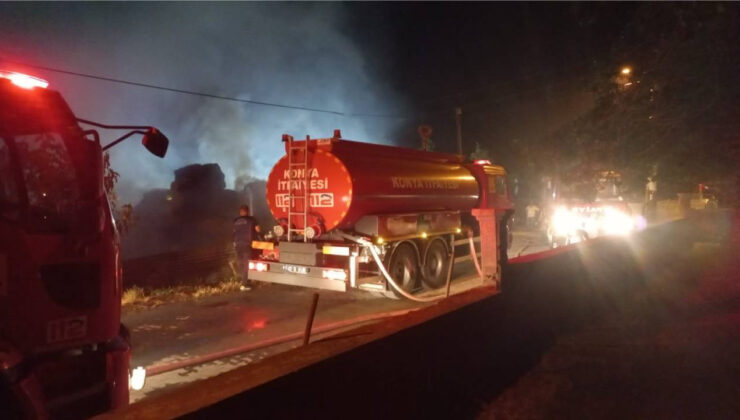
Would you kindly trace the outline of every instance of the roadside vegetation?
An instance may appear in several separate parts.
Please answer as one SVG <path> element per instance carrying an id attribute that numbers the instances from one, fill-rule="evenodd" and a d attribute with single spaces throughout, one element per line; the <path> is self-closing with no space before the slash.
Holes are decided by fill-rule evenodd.
<path id="1" fill-rule="evenodd" d="M 132 310 L 155 307 L 167 303 L 187 301 L 220 294 L 243 290 L 243 284 L 235 277 L 229 277 L 217 283 L 181 285 L 161 288 L 144 288 L 135 286 L 125 290 L 122 296 L 122 305 L 124 310 Z"/>

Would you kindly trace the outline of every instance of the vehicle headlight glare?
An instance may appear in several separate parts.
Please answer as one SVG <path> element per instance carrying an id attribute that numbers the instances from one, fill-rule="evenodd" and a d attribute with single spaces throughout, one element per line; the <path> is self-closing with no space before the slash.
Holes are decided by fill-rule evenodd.
<path id="1" fill-rule="evenodd" d="M 634 228 L 634 223 L 631 217 L 621 211 L 610 208 L 606 208 L 604 216 L 604 229 L 607 234 L 626 235 L 630 233 Z"/>
<path id="2" fill-rule="evenodd" d="M 577 229 L 577 221 L 575 216 L 567 209 L 562 207 L 556 209 L 553 215 L 552 222 L 553 228 L 556 233 L 560 235 L 569 235 Z"/>

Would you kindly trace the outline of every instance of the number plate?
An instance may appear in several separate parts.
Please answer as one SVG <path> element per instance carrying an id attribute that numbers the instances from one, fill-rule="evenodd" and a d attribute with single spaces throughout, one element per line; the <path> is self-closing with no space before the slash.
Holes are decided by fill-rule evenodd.
<path id="1" fill-rule="evenodd" d="M 75 317 L 53 320 L 47 323 L 47 343 L 51 344 L 57 342 L 83 338 L 86 337 L 87 317 L 84 316 Z"/>
<path id="2" fill-rule="evenodd" d="M 283 265 L 283 270 L 294 274 L 304 274 L 304 275 L 309 273 L 309 268 L 304 266 L 290 265 L 287 264 Z"/>

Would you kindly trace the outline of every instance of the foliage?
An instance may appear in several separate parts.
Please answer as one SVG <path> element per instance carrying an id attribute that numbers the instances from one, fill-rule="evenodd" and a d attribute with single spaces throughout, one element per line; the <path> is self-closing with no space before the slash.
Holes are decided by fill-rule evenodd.
<path id="1" fill-rule="evenodd" d="M 205 297 L 240 291 L 245 290 L 242 282 L 236 278 L 228 277 L 215 284 L 185 285 L 181 285 L 161 288 L 143 288 L 135 286 L 125 290 L 122 296 L 122 304 L 125 309 L 155 307 L 167 303 L 189 301 Z"/>
<path id="2" fill-rule="evenodd" d="M 613 49 L 613 60 L 603 63 L 596 69 L 593 87 L 597 102 L 591 111 L 559 132 L 552 147 L 563 172 L 576 174 L 603 169 L 621 170 L 627 183 L 636 188 L 643 187 L 646 177 L 655 173 L 663 190 L 673 192 L 689 189 L 699 182 L 723 180 L 733 176 L 740 150 L 740 86 L 737 82 L 740 71 L 740 12 L 729 4 L 705 4 L 687 3 L 666 5 L 646 3 L 640 6 Z M 622 65 L 633 66 L 629 76 L 618 74 Z"/>
<path id="3" fill-rule="evenodd" d="M 111 211 L 116 222 L 116 226 L 120 234 L 124 234 L 128 232 L 133 222 L 133 206 L 129 203 L 123 204 L 119 204 L 119 200 L 115 190 L 115 186 L 120 176 L 120 174 L 112 168 L 110 161 L 110 155 L 104 152 L 103 159 L 103 185 L 110 204 Z"/>

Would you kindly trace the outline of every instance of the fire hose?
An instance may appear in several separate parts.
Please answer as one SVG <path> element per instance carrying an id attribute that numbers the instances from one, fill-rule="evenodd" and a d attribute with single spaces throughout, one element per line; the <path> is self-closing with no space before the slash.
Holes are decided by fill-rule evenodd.
<path id="1" fill-rule="evenodd" d="M 149 365 L 146 369 L 146 375 L 150 377 L 183 368 L 198 365 L 264 348 L 297 340 L 304 336 L 304 331 L 293 333 L 230 349 L 177 361 L 168 363 Z M 395 311 L 365 315 L 354 318 L 328 324 L 317 326 L 312 329 L 312 334 L 319 334 L 364 323 L 408 314 L 416 309 L 408 309 Z"/>
<path id="2" fill-rule="evenodd" d="M 153 376 L 190 366 L 202 364 L 216 360 L 299 339 L 303 335 L 302 331 L 291 334 L 223 351 L 169 363 L 151 365 L 146 368 L 146 376 Z M 454 259 L 454 250 L 451 254 L 448 269 L 446 287 L 447 293 L 443 295 L 437 295 L 424 298 L 413 296 L 404 290 L 394 281 L 385 268 L 373 244 L 368 240 L 341 233 L 344 237 L 369 248 L 372 255 L 381 272 L 390 285 L 401 295 L 413 301 L 424 302 L 430 302 L 440 300 L 448 296 L 450 286 L 452 263 Z M 407 314 L 413 310 L 402 310 L 364 316 L 331 324 L 323 325 L 313 329 L 313 333 L 322 333 L 365 322 Z M 473 240 L 472 232 L 468 230 L 468 235 L 470 247 L 470 252 L 479 275 L 482 275 Z"/>
<path id="3" fill-rule="evenodd" d="M 483 278 L 483 273 L 478 260 L 477 254 L 474 243 L 472 230 L 468 229 L 467 234 L 469 240 L 470 254 L 474 263 L 477 272 L 480 278 Z"/>
<path id="4" fill-rule="evenodd" d="M 381 273 L 385 279 L 397 293 L 410 300 L 418 302 L 431 302 L 440 300 L 449 296 L 449 292 L 451 277 L 451 270 L 454 259 L 454 251 L 450 253 L 450 258 L 445 289 L 447 293 L 426 297 L 421 297 L 415 296 L 402 289 L 390 275 L 386 269 L 374 245 L 368 240 L 360 237 L 356 237 L 345 233 L 341 233 L 342 236 L 359 244 L 368 248 L 373 258 Z M 472 236 L 469 233 L 471 251 L 478 273 L 482 276 L 480 267 L 475 252 Z"/>

